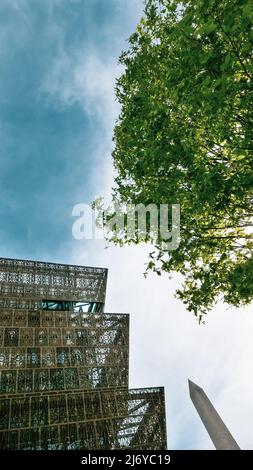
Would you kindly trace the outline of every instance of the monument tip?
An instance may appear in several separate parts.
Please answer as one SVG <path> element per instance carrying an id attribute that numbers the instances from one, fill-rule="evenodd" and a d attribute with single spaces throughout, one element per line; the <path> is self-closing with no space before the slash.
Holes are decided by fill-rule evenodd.
<path id="1" fill-rule="evenodd" d="M 202 388 L 198 385 L 189 379 L 188 378 L 188 382 L 190 394 L 194 392 L 202 390 Z"/>

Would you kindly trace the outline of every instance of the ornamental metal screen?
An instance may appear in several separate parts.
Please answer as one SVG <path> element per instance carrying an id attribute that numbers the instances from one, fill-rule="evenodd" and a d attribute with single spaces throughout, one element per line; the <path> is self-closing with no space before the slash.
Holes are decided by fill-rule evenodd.
<path id="1" fill-rule="evenodd" d="M 119 390 L 82 391 L 70 393 L 62 392 L 46 394 L 1 398 L 0 403 L 1 426 L 5 430 L 0 432 L 0 448 L 32 450 L 41 449 L 53 450 L 68 449 L 166 449 L 165 428 L 164 401 L 163 389 L 153 388 L 154 389 Z"/>
<path id="2" fill-rule="evenodd" d="M 106 269 L 0 258 L 0 449 L 113 449 L 119 448 L 166 449 L 164 394 L 163 388 L 128 390 L 129 348 L 129 315 L 103 313 L 104 307 L 107 273 Z"/>
<path id="3" fill-rule="evenodd" d="M 0 258 L 0 287 L 1 307 L 6 308 L 30 308 L 34 309 L 41 308 L 43 299 L 51 300 L 55 300 L 96 302 L 104 304 L 107 278 L 107 269 L 50 263 Z"/>
<path id="4" fill-rule="evenodd" d="M 0 329 L 0 393 L 17 393 L 62 390 L 70 390 L 82 388 L 88 389 L 124 386 L 128 387 L 128 345 L 129 319 L 128 315 L 114 314 L 94 314 L 67 312 L 36 311 L 36 318 L 32 317 L 33 326 L 29 326 L 30 312 L 25 310 L 21 312 L 0 310 L 0 325 L 5 324 Z"/>

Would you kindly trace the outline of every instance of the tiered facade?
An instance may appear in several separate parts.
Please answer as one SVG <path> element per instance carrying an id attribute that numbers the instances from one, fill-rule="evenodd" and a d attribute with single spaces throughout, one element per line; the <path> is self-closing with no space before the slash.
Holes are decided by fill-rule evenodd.
<path id="1" fill-rule="evenodd" d="M 129 325 L 129 316 L 125 314 L 105 314 L 104 308 L 107 274 L 107 269 L 0 258 L 0 449 L 50 450 L 69 449 L 166 449 L 164 388 L 138 389 L 128 390 Z"/>

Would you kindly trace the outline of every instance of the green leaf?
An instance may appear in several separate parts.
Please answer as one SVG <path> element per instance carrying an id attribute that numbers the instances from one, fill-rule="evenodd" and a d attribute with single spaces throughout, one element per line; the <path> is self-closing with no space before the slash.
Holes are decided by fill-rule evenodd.
<path id="1" fill-rule="evenodd" d="M 126 204 L 166 204 L 171 205 L 177 203 L 181 205 L 181 245 L 174 251 L 164 251 L 158 242 L 153 249 L 148 268 L 157 272 L 180 273 L 184 280 L 183 288 L 177 294 L 191 312 L 201 319 L 210 310 L 221 296 L 230 304 L 237 306 L 249 303 L 253 300 L 252 277 L 252 258 L 253 240 L 247 227 L 252 225 L 253 210 L 252 115 L 253 103 L 252 68 L 249 58 L 252 47 L 252 32 L 248 25 L 248 18 L 252 18 L 252 1 L 224 0 L 218 3 L 214 0 L 162 1 L 150 0 L 146 2 L 146 14 L 131 37 L 128 50 L 121 55 L 124 69 L 116 87 L 116 94 L 121 106 L 121 112 L 114 130 L 114 142 L 113 161 L 117 172 L 113 192 L 115 202 Z M 120 246 L 128 242 L 126 225 L 120 235 L 113 229 L 108 238 Z"/>

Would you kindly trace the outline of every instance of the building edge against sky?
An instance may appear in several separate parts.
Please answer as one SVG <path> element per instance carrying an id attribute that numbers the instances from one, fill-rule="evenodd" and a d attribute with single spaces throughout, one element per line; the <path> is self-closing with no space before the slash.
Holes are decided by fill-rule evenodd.
<path id="1" fill-rule="evenodd" d="M 124 449 L 167 449 L 164 392 L 163 387 L 128 390 L 129 352 L 129 316 L 125 314 L 112 314 L 104 313 L 107 273 L 107 269 L 91 267 L 0 258 L 0 449 Z"/>

